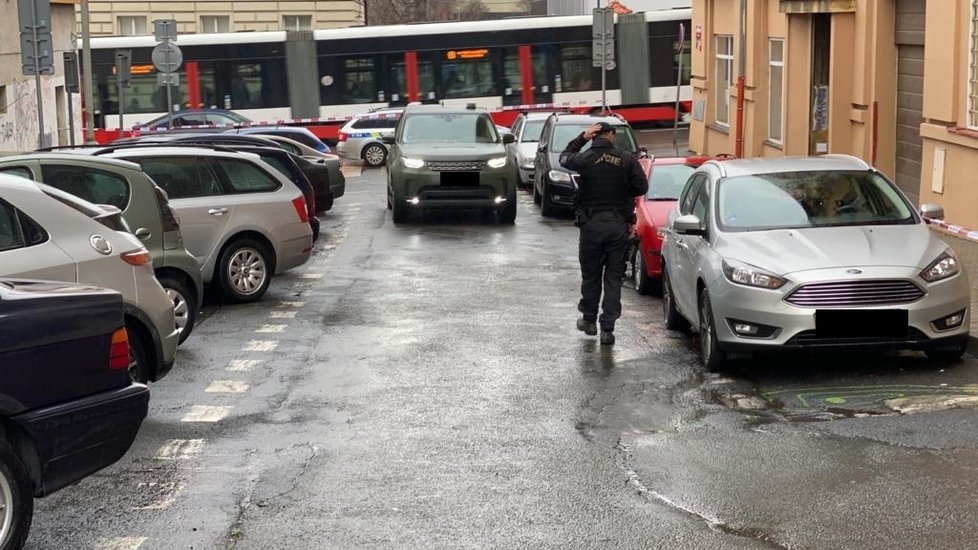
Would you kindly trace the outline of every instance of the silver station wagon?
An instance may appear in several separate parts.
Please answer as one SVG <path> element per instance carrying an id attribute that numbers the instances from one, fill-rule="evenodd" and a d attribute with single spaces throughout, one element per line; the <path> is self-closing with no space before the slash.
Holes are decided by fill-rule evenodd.
<path id="1" fill-rule="evenodd" d="M 272 276 L 305 263 L 310 256 L 313 245 L 312 230 L 308 222 L 308 210 L 302 192 L 283 175 L 251 153 L 184 147 L 132 147 L 108 148 L 96 154 L 137 162 L 169 196 L 169 205 L 179 214 L 182 236 L 187 249 L 200 263 L 203 282 L 216 284 L 229 302 L 239 303 L 257 301 L 266 292 Z"/>
<path id="2" fill-rule="evenodd" d="M 668 328 L 679 329 L 692 325 L 698 329 L 704 365 L 711 371 L 723 367 L 729 352 L 789 349 L 820 349 L 879 348 L 924 350 L 930 357 L 958 358 L 966 351 L 970 313 L 970 287 L 966 273 L 950 247 L 930 231 L 921 217 L 943 218 L 943 209 L 936 205 L 923 205 L 919 214 L 896 186 L 867 164 L 854 157 L 831 155 L 820 157 L 708 161 L 690 176 L 670 223 L 663 249 L 663 306 Z"/>

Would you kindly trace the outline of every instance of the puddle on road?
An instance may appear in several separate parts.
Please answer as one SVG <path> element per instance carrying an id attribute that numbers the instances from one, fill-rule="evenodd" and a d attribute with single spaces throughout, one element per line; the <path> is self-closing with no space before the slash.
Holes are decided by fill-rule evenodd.
<path id="1" fill-rule="evenodd" d="M 718 393 L 717 400 L 729 408 L 747 412 L 775 414 L 793 422 L 817 422 L 859 417 L 900 414 L 909 414 L 955 408 L 978 408 L 978 384 L 957 386 L 941 385 L 882 385 L 779 389 L 774 391 L 762 391 L 754 395 L 742 393 L 724 394 Z"/>

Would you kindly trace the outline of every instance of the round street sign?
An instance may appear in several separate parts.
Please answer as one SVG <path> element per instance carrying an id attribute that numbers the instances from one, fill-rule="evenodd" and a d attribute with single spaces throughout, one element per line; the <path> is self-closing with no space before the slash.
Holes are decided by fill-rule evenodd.
<path id="1" fill-rule="evenodd" d="M 171 43 L 166 42 L 158 44 L 152 51 L 151 56 L 153 64 L 160 72 L 169 73 L 176 72 L 182 64 L 183 59 L 182 52 L 178 46 Z"/>

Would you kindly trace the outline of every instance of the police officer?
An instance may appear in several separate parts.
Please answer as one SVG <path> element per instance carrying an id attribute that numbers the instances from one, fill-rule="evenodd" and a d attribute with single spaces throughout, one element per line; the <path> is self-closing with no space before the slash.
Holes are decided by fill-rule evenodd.
<path id="1" fill-rule="evenodd" d="M 593 125 L 569 143 L 559 158 L 562 167 L 580 173 L 576 200 L 575 223 L 580 229 L 579 258 L 582 274 L 581 299 L 577 308 L 584 316 L 577 321 L 577 328 L 588 335 L 596 335 L 598 320 L 601 330 L 600 343 L 604 345 L 615 344 L 614 326 L 621 313 L 621 286 L 625 269 L 626 253 L 634 219 L 634 197 L 645 194 L 648 188 L 648 181 L 634 154 L 616 148 L 614 144 L 616 133 L 615 127 L 605 122 Z M 592 142 L 589 150 L 580 152 L 588 141 Z M 602 313 L 598 319 L 599 300 Z M 602 285 L 604 293 L 602 302 Z"/>

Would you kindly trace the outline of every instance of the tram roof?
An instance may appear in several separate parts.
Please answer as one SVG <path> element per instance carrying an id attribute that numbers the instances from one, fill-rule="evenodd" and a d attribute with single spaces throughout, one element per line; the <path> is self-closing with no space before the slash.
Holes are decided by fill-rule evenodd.
<path id="1" fill-rule="evenodd" d="M 327 29 L 314 30 L 315 40 L 373 38 L 420 35 L 444 34 L 549 28 L 591 26 L 592 15 L 578 16 L 559 16 L 525 17 L 494 20 L 457 22 L 441 22 Z M 258 32 L 244 32 L 178 35 L 177 45 L 190 46 L 220 44 L 245 44 L 285 42 L 286 31 L 262 31 Z M 97 48 L 152 47 L 157 44 L 153 35 L 137 36 L 92 37 L 92 45 Z M 691 18 L 691 9 L 672 9 L 644 12 L 646 22 L 682 20 Z"/>

